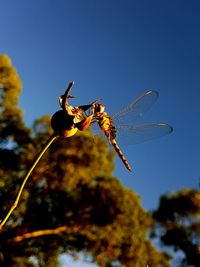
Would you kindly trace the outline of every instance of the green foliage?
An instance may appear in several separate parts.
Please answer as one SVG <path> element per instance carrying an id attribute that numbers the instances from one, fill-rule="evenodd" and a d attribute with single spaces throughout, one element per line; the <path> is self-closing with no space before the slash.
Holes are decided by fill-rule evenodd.
<path id="1" fill-rule="evenodd" d="M 153 216 L 156 222 L 154 226 L 154 235 L 160 238 L 160 239 L 164 245 L 171 246 L 173 247 L 175 251 L 180 250 L 185 254 L 185 257 L 180 265 L 180 267 L 182 263 L 193 266 L 199 266 L 200 258 L 200 219 L 199 221 L 200 213 L 200 194 L 197 190 L 191 189 L 184 189 L 176 193 L 163 195 L 160 199 L 160 203 L 158 209 L 154 211 Z"/>
<path id="2" fill-rule="evenodd" d="M 14 195 L 16 191 L 16 183 L 22 166 L 19 163 L 20 153 L 23 149 L 23 145 L 30 143 L 30 130 L 24 124 L 23 119 L 23 115 L 22 110 L 18 107 L 19 95 L 21 91 L 21 83 L 19 77 L 8 56 L 4 55 L 0 55 L 0 156 L 1 160 L 0 165 L 0 195 L 2 202 L 0 203 L 10 202 L 10 192 L 13 192 Z M 7 209 L 7 207 L 1 204 L 0 210 L 0 214 L 3 214 L 3 211 Z"/>
<path id="3" fill-rule="evenodd" d="M 57 260 L 61 253 L 72 253 L 77 256 L 80 251 L 89 256 L 102 267 L 116 266 L 116 262 L 123 266 L 165 266 L 169 266 L 168 257 L 165 253 L 159 253 L 147 238 L 148 232 L 152 224 L 152 219 L 142 207 L 138 195 L 123 186 L 112 174 L 114 167 L 114 153 L 110 151 L 106 143 L 100 138 L 93 139 L 90 131 L 85 131 L 65 140 L 61 138 L 54 142 L 35 169 L 25 188 L 18 207 L 14 211 L 4 229 L 0 234 L 0 266 L 7 266 L 34 266 L 33 258 L 38 260 L 40 266 L 59 266 Z M 48 138 L 52 133 L 49 116 L 43 116 L 34 122 L 32 130 L 24 126 L 22 110 L 18 106 L 18 100 L 21 88 L 20 80 L 8 57 L 2 54 L 0 61 L 1 106 L 0 133 L 1 174 L 0 189 L 0 214 L 2 219 L 9 209 L 25 173 Z"/>
<path id="4" fill-rule="evenodd" d="M 12 66 L 10 59 L 5 55 L 0 55 L 0 88 L 2 88 L 0 96 L 1 96 L 0 109 L 0 141 L 3 142 L 14 141 L 20 144 L 27 141 L 28 135 L 28 129 L 24 126 L 23 119 L 23 114 L 21 109 L 17 106 L 19 99 L 19 95 L 21 91 L 21 83 L 18 75 L 16 71 Z"/>

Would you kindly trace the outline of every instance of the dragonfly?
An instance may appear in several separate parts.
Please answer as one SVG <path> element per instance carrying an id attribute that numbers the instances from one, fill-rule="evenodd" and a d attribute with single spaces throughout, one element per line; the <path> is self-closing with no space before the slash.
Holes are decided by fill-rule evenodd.
<path id="1" fill-rule="evenodd" d="M 91 106 L 93 117 L 91 121 L 91 125 L 97 123 L 102 131 L 105 135 L 109 142 L 114 148 L 116 152 L 128 170 L 131 171 L 131 167 L 128 161 L 124 155 L 118 144 L 118 138 L 121 134 L 125 138 L 127 143 L 135 144 L 140 143 L 169 134 L 174 130 L 169 124 L 161 122 L 150 122 L 137 125 L 131 124 L 135 119 L 141 117 L 147 111 L 148 111 L 158 98 L 159 94 L 158 92 L 153 90 L 149 90 L 144 93 L 139 97 L 126 106 L 118 112 L 112 116 L 109 116 L 105 111 L 105 105 L 95 102 Z M 123 125 L 126 120 L 130 124 Z M 116 122 L 124 122 L 121 125 Z"/>
<path id="2" fill-rule="evenodd" d="M 64 95 L 60 96 L 59 101 L 62 110 L 54 114 L 52 122 L 52 128 L 58 133 L 65 137 L 69 137 L 75 134 L 78 130 L 82 131 L 95 124 L 97 124 L 106 137 L 108 141 L 113 147 L 127 169 L 131 172 L 131 167 L 119 146 L 118 141 L 121 135 L 123 137 L 127 144 L 135 144 L 144 142 L 156 138 L 169 134 L 174 130 L 169 124 L 161 122 L 153 122 L 141 124 L 133 124 L 134 120 L 140 117 L 142 117 L 145 112 L 148 111 L 158 98 L 159 94 L 157 91 L 151 90 L 145 92 L 139 97 L 123 108 L 112 116 L 108 115 L 105 111 L 105 106 L 98 102 L 102 99 L 97 99 L 89 104 L 76 107 L 69 105 L 68 100 L 75 97 L 69 95 L 74 82 L 71 82 Z M 126 122 L 129 124 L 124 124 Z"/>

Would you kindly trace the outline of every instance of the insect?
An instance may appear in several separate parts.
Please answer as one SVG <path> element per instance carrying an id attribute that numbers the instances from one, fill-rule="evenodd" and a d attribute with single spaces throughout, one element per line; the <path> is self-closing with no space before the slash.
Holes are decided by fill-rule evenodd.
<path id="1" fill-rule="evenodd" d="M 74 82 L 71 82 L 64 95 L 60 96 L 59 102 L 62 109 L 54 114 L 52 118 L 52 127 L 56 133 L 66 138 L 74 135 L 78 130 L 83 131 L 94 124 L 97 123 L 109 142 L 113 147 L 128 170 L 131 171 L 131 167 L 120 148 L 117 141 L 120 139 L 120 135 L 124 136 L 126 143 L 132 144 L 144 142 L 170 133 L 174 130 L 170 125 L 160 122 L 146 123 L 138 125 L 133 125 L 132 123 L 136 118 L 140 117 L 151 107 L 158 97 L 158 92 L 151 90 L 147 91 L 120 111 L 113 116 L 109 116 L 105 111 L 105 106 L 99 103 L 100 99 L 98 99 L 87 105 L 76 107 L 68 105 L 68 98 L 75 98 L 69 95 Z M 118 126 L 118 122 L 123 122 L 123 124 Z M 129 124 L 125 124 L 126 121 Z"/>
<path id="2" fill-rule="evenodd" d="M 109 142 L 114 148 L 120 158 L 128 170 L 131 171 L 131 167 L 120 148 L 117 142 L 118 138 L 122 133 L 124 137 L 125 135 L 126 142 L 132 144 L 144 142 L 149 140 L 163 136 L 172 132 L 173 128 L 169 125 L 165 123 L 159 122 L 146 123 L 138 125 L 132 125 L 133 120 L 137 118 L 142 116 L 153 104 L 157 100 L 158 96 L 158 92 L 151 90 L 146 92 L 127 106 L 113 116 L 109 116 L 105 111 L 105 105 L 97 103 L 92 104 L 92 110 L 93 118 L 91 124 L 96 123 L 98 124 L 100 128 L 107 138 Z M 115 121 L 123 122 L 123 124 L 119 126 L 115 125 Z M 131 123 L 131 124 L 124 124 L 126 121 Z"/>

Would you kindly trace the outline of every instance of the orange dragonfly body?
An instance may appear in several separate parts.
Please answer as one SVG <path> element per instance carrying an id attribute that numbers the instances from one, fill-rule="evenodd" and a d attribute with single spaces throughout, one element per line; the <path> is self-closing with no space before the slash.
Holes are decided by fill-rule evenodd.
<path id="1" fill-rule="evenodd" d="M 112 116 L 110 116 L 105 112 L 105 108 L 103 104 L 95 103 L 92 106 L 92 110 L 93 118 L 92 123 L 97 123 L 107 138 L 109 142 L 114 148 L 120 158 L 128 170 L 131 171 L 131 167 L 120 148 L 116 140 L 123 134 L 124 139 L 127 139 L 125 143 L 134 144 L 144 142 L 156 138 L 163 136 L 172 132 L 173 128 L 169 125 L 162 122 L 158 122 L 146 123 L 138 125 L 133 125 L 132 123 L 137 117 L 141 117 L 152 105 L 156 101 L 158 97 L 158 92 L 151 90 L 144 93 L 144 94 L 119 111 L 119 112 Z M 120 122 L 121 125 L 117 123 L 114 122 Z M 129 124 L 123 124 L 127 122 Z"/>
<path id="2" fill-rule="evenodd" d="M 127 169 L 131 172 L 131 167 L 120 148 L 118 144 L 121 134 L 126 144 L 134 144 L 143 142 L 166 135 L 172 132 L 173 128 L 168 124 L 161 122 L 146 123 L 137 125 L 133 124 L 134 120 L 135 119 L 142 116 L 153 104 L 158 99 L 158 92 L 151 90 L 147 91 L 128 105 L 112 116 L 109 116 L 105 111 L 105 105 L 98 103 L 100 99 L 96 100 L 90 104 L 77 107 L 71 106 L 68 103 L 68 99 L 73 97 L 69 95 L 69 93 L 74 83 L 72 81 L 64 95 L 60 97 L 60 104 L 63 110 L 57 112 L 52 120 L 52 126 L 55 132 L 61 133 L 62 136 L 67 137 L 71 136 L 79 130 L 82 131 L 96 123 L 98 124 L 101 130 L 105 135 L 110 143 L 114 148 Z M 57 114 L 63 116 L 63 122 L 60 124 L 61 120 L 57 119 L 56 114 L 60 112 L 61 114 Z"/>

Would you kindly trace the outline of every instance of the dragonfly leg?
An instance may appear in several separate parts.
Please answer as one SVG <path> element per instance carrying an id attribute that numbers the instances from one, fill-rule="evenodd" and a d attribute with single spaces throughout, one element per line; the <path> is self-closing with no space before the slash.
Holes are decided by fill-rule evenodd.
<path id="1" fill-rule="evenodd" d="M 93 115 L 89 116 L 88 116 L 79 122 L 77 123 L 75 123 L 75 127 L 76 127 L 81 131 L 86 130 L 91 124 L 92 118 L 93 120 Z"/>

